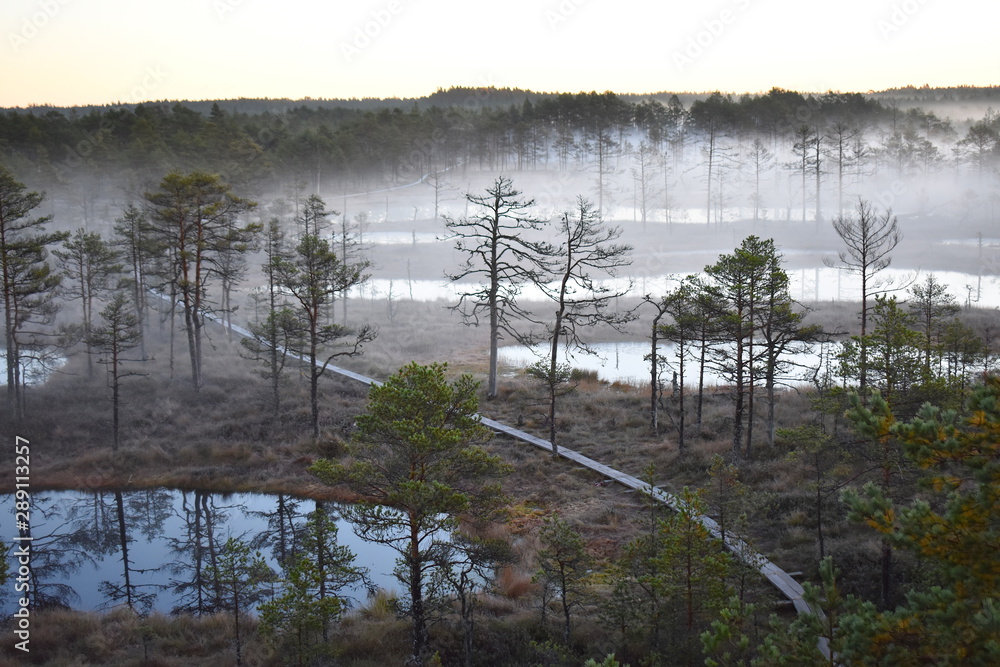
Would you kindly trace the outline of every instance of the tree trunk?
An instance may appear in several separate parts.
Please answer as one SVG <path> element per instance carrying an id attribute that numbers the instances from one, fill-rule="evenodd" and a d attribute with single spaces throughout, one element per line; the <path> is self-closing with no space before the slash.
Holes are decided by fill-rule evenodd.
<path id="1" fill-rule="evenodd" d="M 736 392 L 734 414 L 733 448 L 736 455 L 741 455 L 743 428 L 743 419 L 745 410 L 744 359 L 744 346 L 742 338 L 742 330 L 738 330 L 736 338 L 736 356 L 735 363 L 736 369 L 735 388 Z"/>
<path id="2" fill-rule="evenodd" d="M 552 446 L 552 453 L 554 457 L 558 455 L 558 446 L 556 440 L 556 393 L 557 361 L 559 338 L 559 334 L 561 327 L 563 312 L 563 306 L 560 302 L 560 308 L 556 313 L 556 317 L 551 346 L 548 383 L 549 391 L 549 420 L 550 442 Z"/>
<path id="3" fill-rule="evenodd" d="M 650 402 L 650 419 L 651 433 L 654 437 L 658 436 L 658 414 L 659 376 L 659 366 L 657 353 L 658 345 L 657 326 L 663 314 L 658 314 L 653 322 L 651 338 L 651 348 L 650 367 L 651 379 Z"/>
<path id="4" fill-rule="evenodd" d="M 317 528 L 316 533 L 316 546 L 317 552 L 316 561 L 317 573 L 319 577 L 319 582 L 318 597 L 320 601 L 325 600 L 327 596 L 326 547 L 326 535 L 325 533 L 326 521 L 325 505 L 323 501 L 316 501 L 315 510 L 317 519 L 316 524 Z M 324 614 L 322 630 L 323 643 L 329 642 L 329 635 L 328 620 Z"/>
<path id="5" fill-rule="evenodd" d="M 768 363 L 765 382 L 768 407 L 767 420 L 767 436 L 769 446 L 773 446 L 775 441 L 775 403 L 774 372 L 774 367 L 776 360 L 769 358 Z"/>
<path id="6" fill-rule="evenodd" d="M 487 393 L 487 397 L 492 399 L 497 397 L 497 376 L 498 354 L 499 320 L 497 297 L 499 286 L 499 278 L 496 274 L 495 270 L 491 270 L 489 295 L 488 300 L 489 306 L 490 328 L 489 373 Z M 491 250 L 492 254 L 491 267 L 495 267 L 497 260 L 497 243 L 495 238 Z"/>
<path id="7" fill-rule="evenodd" d="M 817 474 L 816 485 L 817 489 L 816 494 L 817 526 L 817 535 L 819 551 L 819 557 L 821 561 L 825 556 L 825 546 L 823 530 L 823 502 L 821 482 L 823 477 L 817 465 Z"/>
<path id="8" fill-rule="evenodd" d="M 409 583 L 411 599 L 412 629 L 412 646 L 410 662 L 414 665 L 422 665 L 427 641 L 427 631 L 422 592 L 422 561 L 419 550 L 419 533 L 416 519 L 411 516 L 410 523 Z"/>
<path id="9" fill-rule="evenodd" d="M 188 343 L 190 360 L 192 375 L 192 381 L 195 391 L 200 390 L 197 346 L 196 343 L 196 325 L 195 321 L 196 317 L 189 295 L 185 293 L 183 296 L 186 335 Z"/>
<path id="10" fill-rule="evenodd" d="M 893 551 L 892 547 L 887 540 L 883 540 L 881 548 L 881 585 L 880 595 L 883 610 L 892 608 L 892 579 Z"/>
<path id="11" fill-rule="evenodd" d="M 319 419 L 318 392 L 318 385 L 319 375 L 316 364 L 317 362 L 317 337 L 315 319 L 310 330 L 309 370 L 310 374 L 310 397 L 311 415 L 313 435 L 314 439 L 318 440 L 320 436 Z M 317 311 L 316 317 L 320 316 Z"/>
<path id="12" fill-rule="evenodd" d="M 754 411 L 755 385 L 756 379 L 754 373 L 753 338 L 753 331 L 751 331 L 748 355 L 748 378 L 747 401 L 747 425 L 745 451 L 747 458 L 751 456 L 754 425 Z M 751 323 L 753 323 L 753 316 L 751 312 Z"/>
<path id="13" fill-rule="evenodd" d="M 707 183 L 706 204 L 706 224 L 711 224 L 712 195 L 712 173 L 714 153 L 715 143 L 715 128 L 713 127 L 709 130 L 708 143 Z"/>
<path id="14" fill-rule="evenodd" d="M 815 189 L 816 193 L 815 212 L 815 220 L 816 230 L 819 231 L 819 224 L 822 219 L 821 206 L 821 157 L 820 153 L 821 143 L 821 137 L 817 129 L 815 144 L 815 151 L 814 155 L 815 165 Z"/>
<path id="15" fill-rule="evenodd" d="M 113 413 L 113 451 L 117 452 L 120 444 L 119 411 L 119 371 L 118 348 L 117 342 L 116 340 L 112 351 L 112 391 Z"/>
<path id="16" fill-rule="evenodd" d="M 571 627 L 571 621 L 570 608 L 567 596 L 567 584 L 565 572 L 565 568 L 561 565 L 560 570 L 560 596 L 564 617 L 564 645 L 568 647 Z"/>
<path id="17" fill-rule="evenodd" d="M 704 393 L 704 386 L 705 372 L 707 360 L 707 342 L 703 331 L 700 350 L 699 367 L 698 395 L 696 411 L 696 425 L 699 433 L 702 425 Z"/>
<path id="18" fill-rule="evenodd" d="M 122 552 L 122 559 L 124 571 L 124 585 L 126 597 L 126 602 L 129 609 L 134 611 L 134 602 L 132 598 L 132 587 L 130 581 L 130 572 L 128 550 L 128 544 L 125 519 L 125 514 L 123 504 L 123 497 L 121 491 L 115 491 L 115 497 L 118 523 L 120 544 Z"/>
<path id="19" fill-rule="evenodd" d="M 680 345 L 678 395 L 679 412 L 678 423 L 678 448 L 680 452 L 685 452 L 687 448 L 685 436 L 685 374 L 684 348 Z"/>

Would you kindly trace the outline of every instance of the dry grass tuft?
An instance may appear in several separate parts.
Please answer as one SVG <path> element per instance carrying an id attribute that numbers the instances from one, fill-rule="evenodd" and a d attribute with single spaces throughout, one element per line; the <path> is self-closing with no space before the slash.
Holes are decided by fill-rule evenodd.
<path id="1" fill-rule="evenodd" d="M 395 616 L 397 608 L 397 596 L 394 591 L 383 589 L 378 589 L 373 595 L 369 596 L 365 602 L 359 606 L 355 612 L 356 615 L 367 620 L 372 620 L 383 621 Z"/>
<path id="2" fill-rule="evenodd" d="M 155 613 L 144 619 L 125 607 L 102 614 L 76 612 L 65 610 L 40 610 L 32 613 L 30 661 L 36 664 L 57 665 L 158 665 L 171 666 L 202 665 L 216 667 L 220 664 L 232 664 L 235 658 L 232 642 L 232 618 L 222 614 L 197 618 L 186 615 L 168 617 Z M 246 623 L 244 653 L 246 664 L 264 664 L 265 649 L 256 638 L 255 621 Z M 6 657 L 19 659 L 25 657 L 10 644 L 1 649 Z"/>
<path id="3" fill-rule="evenodd" d="M 532 580 L 532 575 L 510 566 L 504 566 L 499 571 L 496 577 L 495 584 L 496 591 L 498 595 L 509 600 L 517 600 L 535 591 L 538 587 Z"/>

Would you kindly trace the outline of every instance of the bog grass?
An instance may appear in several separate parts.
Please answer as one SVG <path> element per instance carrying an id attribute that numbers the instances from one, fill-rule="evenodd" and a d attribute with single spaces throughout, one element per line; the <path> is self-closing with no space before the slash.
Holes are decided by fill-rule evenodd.
<path id="1" fill-rule="evenodd" d="M 254 362 L 241 358 L 238 346 L 216 330 L 205 364 L 205 387 L 193 392 L 180 346 L 171 377 L 166 342 L 153 336 L 148 345 L 154 359 L 133 366 L 147 375 L 128 379 L 122 406 L 122 448 L 111 452 L 110 394 L 101 377 L 88 379 L 83 358 L 76 356 L 46 384 L 28 391 L 29 417 L 19 433 L 32 440 L 32 483 L 35 488 L 130 488 L 161 486 L 227 491 L 267 491 L 349 501 L 344 491 L 322 485 L 306 470 L 317 458 L 341 456 L 357 415 L 364 410 L 368 387 L 336 376 L 321 382 L 321 439 L 310 438 L 307 382 L 295 366 L 287 368 L 279 414 L 272 413 L 269 387 Z M 637 477 L 653 463 L 657 485 L 668 491 L 709 487 L 708 470 L 716 454 L 736 463 L 749 497 L 745 538 L 785 569 L 815 577 L 817 556 L 815 502 L 808 470 L 787 460 L 792 443 L 765 443 L 762 399 L 752 458 L 739 460 L 732 452 L 732 402 L 725 388 L 712 389 L 705 397 L 702 424 L 694 424 L 694 391 L 688 392 L 687 447 L 683 452 L 677 445 L 675 401 L 664 395 L 658 434 L 650 431 L 647 387 L 604 383 L 588 372 L 575 374 L 575 390 L 558 399 L 557 430 L 559 443 Z M 518 560 L 498 573 L 496 589 L 481 599 L 481 613 L 492 621 L 479 624 L 476 638 L 481 651 L 504 664 L 524 664 L 538 657 L 523 647 L 555 636 L 556 629 L 538 627 L 537 584 L 532 581 L 539 550 L 538 529 L 544 518 L 557 512 L 580 530 L 599 569 L 613 560 L 637 533 L 642 498 L 538 448 L 498 436 L 487 446 L 515 469 L 503 483 L 513 505 L 505 528 Z M 39 613 L 36 664 L 232 664 L 226 618 L 154 615 L 142 620 L 121 612 L 86 614 L 53 610 Z M 468 372 L 485 382 L 486 332 L 462 325 L 456 314 L 439 305 L 400 301 L 391 321 L 385 317 L 384 304 L 365 301 L 350 304 L 351 321 L 373 321 L 381 333 L 360 358 L 338 359 L 336 363 L 381 380 L 406 362 L 448 361 L 450 373 Z M 391 594 L 384 591 L 344 617 L 335 637 L 342 665 L 402 664 L 408 649 L 408 625 L 396 615 Z M 862 528 L 848 523 L 835 497 L 824 506 L 826 551 L 838 558 L 846 592 L 870 593 L 879 558 L 878 543 L 867 539 Z M 522 373 L 501 377 L 498 398 L 481 401 L 481 413 L 547 439 L 549 423 L 544 393 L 538 383 Z M 811 418 L 809 392 L 783 391 L 777 406 L 778 426 L 793 426 Z M 573 636 L 578 646 L 607 641 L 592 602 L 583 612 Z M 434 640 L 448 660 L 460 661 L 459 630 L 444 623 L 434 627 Z M 279 664 L 255 638 L 246 649 L 248 664 Z"/>

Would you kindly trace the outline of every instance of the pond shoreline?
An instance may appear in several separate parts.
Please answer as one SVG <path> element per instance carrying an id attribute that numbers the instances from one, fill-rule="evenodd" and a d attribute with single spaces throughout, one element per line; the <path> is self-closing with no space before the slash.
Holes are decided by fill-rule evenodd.
<path id="1" fill-rule="evenodd" d="M 90 458 L 81 457 L 77 460 L 64 461 L 59 469 L 46 468 L 32 469 L 29 488 L 31 492 L 87 490 L 96 492 L 144 490 L 155 488 L 168 488 L 183 491 L 208 491 L 218 493 L 260 493 L 288 495 L 303 499 L 342 502 L 356 502 L 359 497 L 343 488 L 327 486 L 311 476 L 306 469 L 312 460 L 302 464 L 301 478 L 273 480 L 262 479 L 265 468 L 244 468 L 240 476 L 229 470 L 217 477 L 206 473 L 205 469 L 192 464 L 180 470 L 170 461 L 165 462 L 162 468 L 139 470 L 133 467 L 116 470 L 99 469 Z M 0 478 L 0 493 L 12 493 L 16 490 L 13 478 Z M 126 448 L 118 456 L 128 456 L 130 452 Z"/>

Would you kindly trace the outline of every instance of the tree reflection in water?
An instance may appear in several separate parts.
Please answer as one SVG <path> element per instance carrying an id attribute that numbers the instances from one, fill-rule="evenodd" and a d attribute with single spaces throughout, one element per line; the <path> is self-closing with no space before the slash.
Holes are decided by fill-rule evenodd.
<path id="1" fill-rule="evenodd" d="M 285 495 L 238 494 L 228 495 L 200 491 L 146 490 L 36 493 L 32 498 L 31 519 L 32 582 L 29 598 L 33 608 L 70 607 L 85 610 L 103 610 L 126 605 L 142 615 L 154 609 L 165 612 L 212 613 L 220 609 L 221 584 L 214 575 L 222 548 L 230 537 L 239 539 L 262 551 L 274 571 L 281 572 L 307 550 L 315 549 L 305 527 L 314 504 Z M 365 565 L 375 563 L 379 569 L 391 570 L 392 555 L 373 553 L 355 537 L 349 525 L 341 521 L 335 505 L 325 504 L 330 517 L 337 517 L 340 531 L 331 531 L 331 540 L 354 542 L 351 546 Z M 344 595 L 352 601 L 364 599 L 373 585 L 361 576 Z M 0 599 L 0 608 L 11 613 L 16 602 L 11 585 Z M 0 512 L 14 520 L 13 496 L 0 497 Z M 390 573 L 373 572 L 377 584 L 390 585 Z M 9 547 L 8 555 L 15 574 L 18 563 L 12 554 L 17 545 Z"/>

